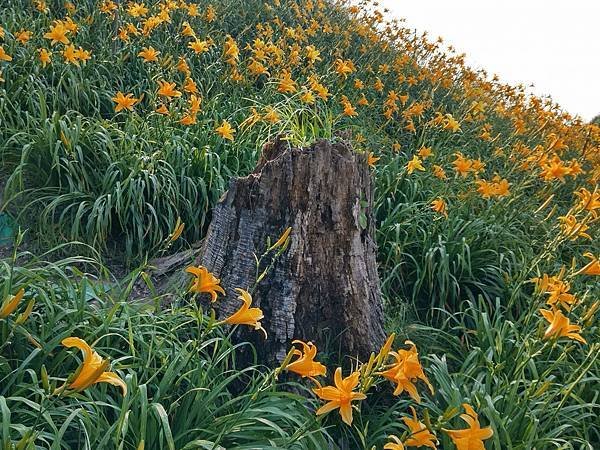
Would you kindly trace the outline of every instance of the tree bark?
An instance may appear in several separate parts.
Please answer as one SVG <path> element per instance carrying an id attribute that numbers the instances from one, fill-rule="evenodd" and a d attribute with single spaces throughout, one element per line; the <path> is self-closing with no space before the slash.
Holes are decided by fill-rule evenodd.
<path id="1" fill-rule="evenodd" d="M 320 349 L 339 350 L 341 355 L 362 358 L 379 349 L 384 340 L 382 301 L 376 263 L 376 248 L 371 207 L 373 199 L 370 172 L 365 155 L 355 153 L 347 143 L 321 140 L 309 148 L 291 148 L 288 142 L 279 139 L 265 147 L 256 169 L 247 177 L 235 179 L 213 211 L 213 218 L 197 262 L 218 276 L 228 295 L 218 300 L 218 313 L 221 318 L 227 317 L 241 305 L 233 288 L 249 289 L 255 284 L 257 270 L 255 257 L 264 253 L 268 236 L 274 243 L 287 227 L 292 227 L 288 248 L 275 262 L 265 279 L 260 282 L 253 293 L 253 304 L 264 311 L 263 325 L 268 334 L 268 338 L 247 327 L 239 327 L 244 339 L 254 341 L 260 361 L 270 364 L 282 362 L 294 339 L 315 342 Z"/>

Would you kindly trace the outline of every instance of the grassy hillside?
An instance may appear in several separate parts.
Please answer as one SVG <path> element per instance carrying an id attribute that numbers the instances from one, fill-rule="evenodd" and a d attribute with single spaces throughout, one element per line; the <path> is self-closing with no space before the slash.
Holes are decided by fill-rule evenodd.
<path id="1" fill-rule="evenodd" d="M 13 253 L 0 262 L 0 440 L 5 448 L 286 448 L 398 448 L 437 441 L 438 448 L 472 448 L 449 430 L 464 429 L 477 413 L 484 431 L 468 434 L 489 449 L 590 449 L 600 447 L 599 354 L 599 299 L 600 127 L 568 115 L 549 99 L 540 99 L 465 66 L 463 54 L 404 27 L 364 1 L 358 6 L 322 1 L 150 1 L 146 2 L 5 0 L 0 11 L 0 177 L 3 188 L 2 214 L 19 228 Z M 209 305 L 182 289 L 172 292 L 170 307 L 131 305 L 126 301 L 136 280 L 149 281 L 145 273 L 149 259 L 183 249 L 202 238 L 210 221 L 210 211 L 233 177 L 251 172 L 265 143 L 282 134 L 296 146 L 322 138 L 335 139 L 349 129 L 355 151 L 368 153 L 376 189 L 378 261 L 394 355 L 386 347 L 372 363 L 352 361 L 358 377 L 354 390 L 367 398 L 353 401 L 354 413 L 350 421 L 347 407 L 317 416 L 314 411 L 325 403 L 319 387 L 334 383 L 335 361 L 350 357 L 320 348 L 316 358 L 327 365 L 327 376 L 301 378 L 289 370 L 239 365 L 226 328 L 211 316 Z M 107 360 L 76 373 L 79 356 L 60 343 L 69 336 L 86 340 Z M 111 367 L 109 381 L 127 388 L 123 396 L 118 387 L 89 385 Z M 115 265 L 128 268 L 125 276 L 110 274 Z M 407 338 L 416 344 L 420 359 L 415 362 Z M 416 432 L 413 412 L 427 432 Z"/>

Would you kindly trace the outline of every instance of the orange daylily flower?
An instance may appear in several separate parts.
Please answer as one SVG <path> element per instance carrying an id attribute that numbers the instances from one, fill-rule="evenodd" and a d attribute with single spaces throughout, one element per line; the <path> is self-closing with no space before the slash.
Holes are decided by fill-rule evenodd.
<path id="1" fill-rule="evenodd" d="M 165 104 L 163 104 L 159 106 L 155 111 L 156 112 L 163 115 L 168 115 L 169 113 L 169 111 Z"/>
<path id="2" fill-rule="evenodd" d="M 202 99 L 196 95 L 192 94 L 189 99 L 189 110 L 190 114 L 196 115 L 200 112 Z"/>
<path id="3" fill-rule="evenodd" d="M 67 46 L 70 42 L 66 35 L 71 31 L 61 22 L 57 22 L 52 26 L 51 26 L 49 31 L 43 35 L 44 38 L 50 40 L 52 46 L 58 43 L 61 43 Z"/>
<path id="4" fill-rule="evenodd" d="M 245 119 L 241 122 L 240 127 L 241 129 L 250 128 L 260 121 L 262 117 L 260 113 L 259 114 L 255 107 L 251 107 L 251 114 Z"/>
<path id="5" fill-rule="evenodd" d="M 187 62 L 184 57 L 179 57 L 178 62 L 179 63 L 175 66 L 178 71 L 183 73 L 187 75 L 188 76 L 188 78 L 191 73 L 189 66 Z"/>
<path id="6" fill-rule="evenodd" d="M 249 63 L 247 67 L 251 74 L 255 76 L 265 75 L 269 75 L 269 72 L 265 66 L 260 62 L 254 59 L 252 59 L 250 65 Z"/>
<path id="7" fill-rule="evenodd" d="M 563 267 L 558 275 L 549 276 L 548 274 L 543 274 L 542 278 L 538 277 L 534 277 L 528 281 L 536 284 L 536 289 L 540 292 L 546 293 L 554 290 L 558 287 L 562 287 L 563 283 L 562 278 L 564 276 L 565 268 Z M 568 289 L 565 290 L 568 291 Z"/>
<path id="8" fill-rule="evenodd" d="M 347 76 L 355 71 L 355 68 L 351 60 L 346 60 L 338 59 L 334 62 L 335 66 L 335 70 L 336 72 L 346 80 Z"/>
<path id="9" fill-rule="evenodd" d="M 69 337 L 62 340 L 62 345 L 68 348 L 75 347 L 82 351 L 84 357 L 83 362 L 76 374 L 75 379 L 70 383 L 68 387 L 78 392 L 82 391 L 94 384 L 104 382 L 121 387 L 124 396 L 127 392 L 127 387 L 125 383 L 117 374 L 105 370 L 109 365 L 109 361 L 104 359 L 95 351 L 82 339 L 75 337 Z"/>
<path id="10" fill-rule="evenodd" d="M 41 63 L 42 63 L 42 67 L 44 68 L 49 64 L 51 63 L 51 59 L 52 53 L 46 49 L 44 48 L 40 48 L 38 57 Z"/>
<path id="11" fill-rule="evenodd" d="M 423 146 L 418 150 L 417 155 L 424 159 L 425 159 L 428 157 L 433 155 L 433 152 L 431 147 L 427 147 Z"/>
<path id="12" fill-rule="evenodd" d="M 76 58 L 80 61 L 85 62 L 91 59 L 91 51 L 87 50 L 85 50 L 81 47 L 79 47 L 76 51 Z"/>
<path id="13" fill-rule="evenodd" d="M 181 97 L 182 93 L 176 89 L 176 83 L 170 83 L 164 80 L 158 81 L 159 87 L 158 92 L 157 90 L 158 95 L 165 97 L 169 99 L 176 97 Z"/>
<path id="14" fill-rule="evenodd" d="M 228 121 L 224 120 L 223 120 L 222 124 L 218 127 L 215 129 L 216 133 L 220 135 L 223 138 L 231 141 L 235 140 L 234 139 L 233 133 L 234 134 L 236 130 L 230 125 Z"/>
<path id="15" fill-rule="evenodd" d="M 208 41 L 204 40 L 197 40 L 193 41 L 188 44 L 188 48 L 192 49 L 197 54 L 205 53 L 205 52 L 209 51 L 210 44 Z"/>
<path id="16" fill-rule="evenodd" d="M 560 181 L 564 182 L 564 177 L 570 173 L 570 168 L 564 164 L 564 162 L 556 155 L 551 161 L 541 166 L 543 169 L 540 175 L 545 181 L 551 181 L 555 179 L 559 179 Z"/>
<path id="17" fill-rule="evenodd" d="M 112 99 L 116 104 L 114 108 L 115 112 L 119 112 L 125 109 L 133 112 L 133 107 L 140 99 L 133 97 L 133 93 L 123 94 L 120 90 Z"/>
<path id="18" fill-rule="evenodd" d="M 183 125 L 189 126 L 197 123 L 196 115 L 186 114 L 181 118 L 179 122 Z"/>
<path id="19" fill-rule="evenodd" d="M 412 418 L 408 417 L 402 417 L 402 419 L 410 431 L 410 433 L 405 442 L 406 446 L 413 447 L 429 447 L 435 449 L 437 440 L 434 434 L 429 431 L 425 425 L 417 419 L 417 415 L 414 407 L 410 406 L 410 409 L 412 413 Z"/>
<path id="20" fill-rule="evenodd" d="M 573 192 L 579 199 L 578 208 L 586 210 L 592 212 L 596 218 L 596 210 L 600 210 L 600 192 L 596 191 L 592 192 L 584 188 L 580 188 L 579 191 Z"/>
<path id="21" fill-rule="evenodd" d="M 226 295 L 225 290 L 220 285 L 220 279 L 217 278 L 203 266 L 189 266 L 185 271 L 195 276 L 192 284 L 189 289 L 190 292 L 199 293 L 207 293 L 211 295 L 211 302 L 215 302 L 217 299 L 217 292 Z"/>
<path id="22" fill-rule="evenodd" d="M 551 279 L 547 279 L 547 286 L 543 292 L 550 294 L 546 302 L 549 305 L 553 307 L 557 304 L 561 304 L 568 312 L 576 302 L 576 298 L 573 294 L 569 294 L 570 286 L 569 282 L 563 281 L 556 277 L 552 277 Z M 543 276 L 547 277 L 547 275 Z"/>
<path id="23" fill-rule="evenodd" d="M 488 199 L 491 198 L 494 194 L 494 188 L 493 183 L 488 182 L 485 180 L 476 180 L 476 182 L 475 182 L 478 186 L 477 190 L 483 199 L 484 198 Z"/>
<path id="24" fill-rule="evenodd" d="M 307 89 L 305 89 L 300 96 L 300 100 L 304 103 L 309 104 L 313 104 L 315 101 L 315 97 L 311 90 Z"/>
<path id="25" fill-rule="evenodd" d="M 275 124 L 281 120 L 279 115 L 275 109 L 271 107 L 267 107 L 265 111 L 265 113 L 263 117 L 263 120 L 271 124 Z"/>
<path id="26" fill-rule="evenodd" d="M 463 154 L 457 153 L 456 158 L 453 162 L 455 172 L 459 173 L 462 177 L 466 177 L 471 170 L 472 172 L 472 167 L 473 163 L 472 160 L 464 158 Z"/>
<path id="27" fill-rule="evenodd" d="M 142 58 L 146 62 L 154 62 L 158 61 L 158 55 L 161 53 L 155 49 L 151 46 L 142 49 L 138 54 L 138 56 Z"/>
<path id="28" fill-rule="evenodd" d="M 198 5 L 193 3 L 188 5 L 187 4 L 188 14 L 191 17 L 197 17 L 200 15 L 198 9 Z"/>
<path id="29" fill-rule="evenodd" d="M 225 59 L 228 64 L 232 65 L 236 65 L 239 57 L 239 48 L 236 42 L 232 37 L 228 35 L 224 44 L 223 53 Z"/>
<path id="30" fill-rule="evenodd" d="M 433 168 L 433 175 L 437 178 L 441 180 L 446 180 L 447 178 L 447 176 L 444 169 L 440 166 L 438 165 L 434 165 Z"/>
<path id="31" fill-rule="evenodd" d="M 420 396 L 414 383 L 419 379 L 425 382 L 432 394 L 434 391 L 432 386 L 425 374 L 419 360 L 416 345 L 412 342 L 408 340 L 404 342 L 411 347 L 407 350 L 401 349 L 397 352 L 389 352 L 397 360 L 390 368 L 381 373 L 383 377 L 397 384 L 394 395 L 400 395 L 405 389 L 415 401 L 420 402 Z"/>
<path id="32" fill-rule="evenodd" d="M 369 101 L 366 97 L 364 93 L 363 93 L 357 102 L 358 105 L 361 106 L 367 106 L 369 105 Z"/>
<path id="33" fill-rule="evenodd" d="M 407 169 L 408 174 L 412 174 L 415 170 L 424 171 L 425 171 L 425 169 L 420 158 L 416 155 L 414 155 L 412 159 L 408 162 L 406 167 Z"/>
<path id="34" fill-rule="evenodd" d="M 576 340 L 584 344 L 587 344 L 586 340 L 579 334 L 582 328 L 578 325 L 571 324 L 569 318 L 564 315 L 560 310 L 548 310 L 540 309 L 540 312 L 545 320 L 549 322 L 549 325 L 544 334 L 544 339 L 557 339 L 561 337 L 565 337 L 574 340 Z"/>
<path id="35" fill-rule="evenodd" d="M 73 46 L 75 45 L 70 44 L 64 48 L 62 52 L 61 52 L 66 63 L 73 64 L 79 66 L 79 54 L 78 50 Z"/>
<path id="36" fill-rule="evenodd" d="M 316 413 L 318 415 L 324 414 L 339 408 L 342 419 L 347 425 L 351 425 L 353 420 L 352 413 L 352 401 L 364 400 L 367 396 L 363 393 L 353 391 L 359 383 L 360 372 L 356 371 L 347 377 L 342 379 L 342 370 L 340 366 L 335 370 L 334 379 L 335 386 L 326 386 L 313 389 L 313 392 L 321 399 L 329 402 L 319 408 Z"/>
<path id="37" fill-rule="evenodd" d="M 214 21 L 216 18 L 216 12 L 213 6 L 211 5 L 209 5 L 206 9 L 205 16 L 204 16 L 206 21 L 210 23 Z"/>
<path id="38" fill-rule="evenodd" d="M 6 52 L 3 47 L 4 46 L 0 46 L 0 61 L 5 61 L 9 62 L 12 61 L 12 57 L 8 54 Z"/>
<path id="39" fill-rule="evenodd" d="M 143 3 L 130 2 L 132 3 L 129 3 L 127 11 L 130 16 L 135 17 L 143 17 L 147 15 L 149 10 Z"/>
<path id="40" fill-rule="evenodd" d="M 373 152 L 369 152 L 367 159 L 368 164 L 369 166 L 374 168 L 376 164 L 381 158 L 376 156 Z"/>
<path id="41" fill-rule="evenodd" d="M 182 30 L 181 34 L 182 36 L 191 37 L 195 37 L 196 35 L 193 29 L 187 21 L 184 21 L 182 25 L 183 30 Z"/>
<path id="42" fill-rule="evenodd" d="M 15 34 L 15 39 L 19 42 L 24 45 L 30 40 L 33 33 L 31 31 L 25 30 L 21 30 Z"/>
<path id="43" fill-rule="evenodd" d="M 358 115 L 358 114 L 356 110 L 346 96 L 342 96 L 340 103 L 342 104 L 343 108 L 343 115 L 349 117 L 353 117 Z"/>
<path id="44" fill-rule="evenodd" d="M 299 358 L 287 365 L 286 370 L 293 372 L 303 377 L 313 377 L 326 374 L 327 369 L 322 363 L 313 361 L 317 353 L 317 347 L 311 342 L 305 343 L 299 340 L 295 340 L 293 343 L 302 345 L 302 351 L 294 348 L 293 355 Z"/>
<path id="45" fill-rule="evenodd" d="M 461 130 L 460 125 L 460 123 L 450 114 L 446 114 L 446 116 L 443 122 L 443 129 L 448 130 L 455 133 Z"/>
<path id="46" fill-rule="evenodd" d="M 493 435 L 493 430 L 489 427 L 481 428 L 478 418 L 478 415 L 471 406 L 465 403 L 463 407 L 467 413 L 460 416 L 469 426 L 469 428 L 458 430 L 450 430 L 444 429 L 445 432 L 449 434 L 458 450 L 484 450 L 485 448 L 483 441 L 492 437 Z"/>
<path id="47" fill-rule="evenodd" d="M 485 163 L 479 159 L 473 159 L 472 161 L 471 159 L 472 165 L 472 171 L 476 174 L 477 174 L 485 168 Z M 493 181 L 499 181 L 499 177 L 495 177 L 497 178 Z"/>
<path id="48" fill-rule="evenodd" d="M 306 57 L 309 62 L 309 64 L 313 64 L 317 61 L 321 61 L 322 59 L 320 56 L 320 51 L 316 49 L 316 47 L 312 45 L 310 45 L 305 48 L 306 56 Z"/>
<path id="49" fill-rule="evenodd" d="M 386 443 L 383 448 L 385 450 L 405 450 L 405 447 L 401 440 L 397 436 L 393 435 L 389 435 L 389 439 L 391 439 L 391 442 Z"/>
<path id="50" fill-rule="evenodd" d="M 292 93 L 297 91 L 296 83 L 291 77 L 291 72 L 287 71 L 283 71 L 277 89 L 278 92 L 285 93 Z"/>
<path id="51" fill-rule="evenodd" d="M 566 215 L 558 218 L 561 223 L 562 234 L 569 238 L 569 239 L 573 241 L 580 237 L 586 238 L 591 240 L 592 239 L 590 235 L 585 232 L 589 229 L 589 226 L 584 223 L 578 221 L 576 217 L 571 214 Z"/>
<path id="52" fill-rule="evenodd" d="M 244 302 L 240 309 L 224 320 L 224 322 L 233 325 L 248 325 L 253 327 L 257 330 L 261 330 L 264 334 L 266 340 L 267 336 L 266 330 L 262 326 L 260 321 L 264 316 L 262 310 L 259 308 L 249 308 L 252 302 L 252 298 L 249 292 L 239 288 L 234 289 L 240 294 L 238 298 Z"/>
<path id="53" fill-rule="evenodd" d="M 574 274 L 575 276 L 580 274 L 597 276 L 600 275 L 600 263 L 599 259 L 590 252 L 586 252 L 582 255 L 591 261 Z"/>
<path id="54" fill-rule="evenodd" d="M 494 193 L 495 196 L 502 197 L 510 194 L 509 188 L 510 184 L 507 179 L 499 179 L 499 177 L 495 177 L 493 185 Z"/>
<path id="55" fill-rule="evenodd" d="M 49 12 L 49 8 L 48 8 L 45 0 L 35 0 L 35 2 L 36 10 L 44 14 L 46 14 Z"/>
<path id="56" fill-rule="evenodd" d="M 71 17 L 67 17 L 62 21 L 59 22 L 62 23 L 66 29 L 73 33 L 76 33 L 78 29 L 78 25 L 73 21 Z"/>
<path id="57" fill-rule="evenodd" d="M 446 217 L 448 217 L 447 208 L 446 202 L 441 198 L 437 198 L 431 202 L 431 208 L 436 212 L 445 216 Z"/>

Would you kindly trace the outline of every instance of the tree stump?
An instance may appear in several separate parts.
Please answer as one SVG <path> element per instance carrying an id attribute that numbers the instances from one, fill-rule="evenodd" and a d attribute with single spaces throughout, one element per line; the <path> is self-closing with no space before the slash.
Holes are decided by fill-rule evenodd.
<path id="1" fill-rule="evenodd" d="M 267 237 L 276 240 L 287 227 L 291 227 L 289 247 L 275 262 L 271 270 L 253 292 L 253 305 L 261 308 L 265 316 L 262 323 L 268 334 L 268 338 L 246 327 L 239 327 L 244 339 L 254 342 L 260 361 L 269 364 L 281 362 L 295 339 L 315 342 L 321 349 L 335 345 L 342 355 L 363 358 L 378 350 L 384 340 L 382 301 L 376 263 L 376 248 L 371 207 L 373 199 L 370 172 L 365 155 L 355 153 L 348 143 L 320 140 L 309 148 L 292 148 L 287 141 L 279 139 L 266 145 L 255 171 L 246 177 L 233 180 L 228 190 L 217 205 L 197 262 L 218 276 L 228 295 L 217 302 L 219 318 L 227 317 L 241 305 L 233 288 L 249 289 L 256 281 L 256 258 L 266 250 Z"/>

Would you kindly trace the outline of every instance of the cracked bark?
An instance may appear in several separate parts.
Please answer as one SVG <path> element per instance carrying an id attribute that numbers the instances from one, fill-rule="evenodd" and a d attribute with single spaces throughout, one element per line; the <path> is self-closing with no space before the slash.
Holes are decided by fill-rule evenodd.
<path id="1" fill-rule="evenodd" d="M 219 278 L 228 295 L 218 301 L 219 317 L 227 317 L 241 305 L 233 288 L 249 289 L 254 284 L 256 276 L 255 256 L 264 253 L 268 235 L 273 243 L 287 227 L 292 227 L 289 246 L 253 293 L 253 305 L 262 308 L 265 318 L 261 321 L 269 336 L 265 341 L 262 334 L 242 325 L 237 336 L 255 343 L 260 362 L 275 364 L 283 359 L 294 339 L 315 342 L 320 349 L 339 350 L 341 355 L 364 358 L 372 351 L 377 351 L 384 340 L 382 301 L 376 263 L 376 246 L 373 238 L 374 224 L 371 208 L 373 197 L 370 174 L 365 155 L 355 154 L 348 144 L 321 140 L 308 148 L 291 148 L 287 141 L 277 140 L 263 148 L 263 154 L 255 170 L 247 177 L 235 179 L 213 211 L 213 217 L 197 263 L 205 266 Z"/>

